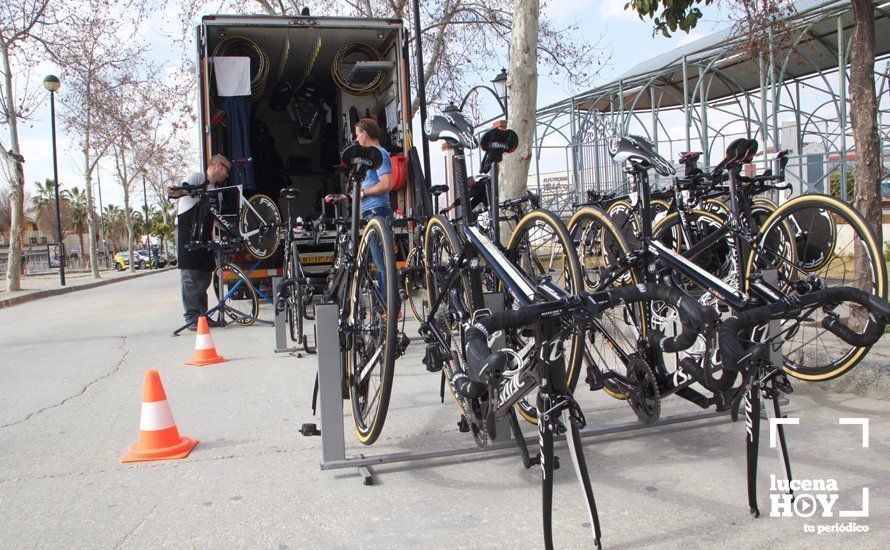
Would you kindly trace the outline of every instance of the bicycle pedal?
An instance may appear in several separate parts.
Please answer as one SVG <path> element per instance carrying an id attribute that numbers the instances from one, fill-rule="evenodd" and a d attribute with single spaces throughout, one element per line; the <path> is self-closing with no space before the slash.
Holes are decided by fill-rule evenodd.
<path id="1" fill-rule="evenodd" d="M 470 427 L 466 419 L 467 418 L 461 417 L 460 421 L 457 424 L 460 433 L 466 433 L 470 432 Z"/>
<path id="2" fill-rule="evenodd" d="M 541 465 L 541 455 L 539 451 L 534 457 L 530 457 L 529 461 L 530 465 Z M 558 456 L 554 454 L 553 457 L 553 471 L 560 469 L 560 461 Z"/>
<path id="3" fill-rule="evenodd" d="M 430 372 L 437 372 L 442 370 L 444 363 L 441 358 L 439 351 L 439 346 L 436 342 L 432 344 L 427 344 L 424 358 L 422 361 L 426 368 Z"/>
<path id="4" fill-rule="evenodd" d="M 410 338 L 404 333 L 399 333 L 397 337 L 397 358 L 403 356 L 406 352 L 410 344 Z"/>
<path id="5" fill-rule="evenodd" d="M 316 424 L 312 423 L 304 423 L 298 431 L 305 437 L 316 436 L 320 436 L 321 434 L 320 430 L 318 430 Z"/>

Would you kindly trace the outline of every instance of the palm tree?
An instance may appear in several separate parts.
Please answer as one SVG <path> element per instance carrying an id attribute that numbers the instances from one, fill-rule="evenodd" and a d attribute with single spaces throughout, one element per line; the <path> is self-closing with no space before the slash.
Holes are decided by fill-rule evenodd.
<path id="1" fill-rule="evenodd" d="M 71 206 L 69 228 L 77 234 L 80 242 L 81 258 L 87 260 L 86 250 L 84 246 L 84 234 L 87 229 L 88 209 L 85 190 L 80 190 L 76 185 L 70 189 L 69 195 Z"/>
<path id="2" fill-rule="evenodd" d="M 57 235 L 57 231 L 55 207 L 55 183 L 50 179 L 46 179 L 44 183 L 36 182 L 37 192 L 32 199 L 31 203 L 36 216 L 36 222 L 39 229 L 46 234 Z M 66 190 L 60 190 L 59 194 L 60 198 L 60 211 L 62 222 L 62 227 L 64 228 L 70 225 L 70 193 Z"/>
<path id="3" fill-rule="evenodd" d="M 123 211 L 121 208 L 113 204 L 105 206 L 104 214 L 106 238 L 110 243 L 114 255 L 119 249 L 119 240 L 123 237 L 126 230 L 126 224 Z"/>

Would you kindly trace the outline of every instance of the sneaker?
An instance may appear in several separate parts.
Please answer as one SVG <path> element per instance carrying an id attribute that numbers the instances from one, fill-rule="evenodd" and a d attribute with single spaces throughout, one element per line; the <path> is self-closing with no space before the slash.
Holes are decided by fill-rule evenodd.
<path id="1" fill-rule="evenodd" d="M 188 325 L 187 330 L 191 331 L 192 332 L 197 332 L 197 326 L 196 322 L 192 322 L 192 323 Z"/>

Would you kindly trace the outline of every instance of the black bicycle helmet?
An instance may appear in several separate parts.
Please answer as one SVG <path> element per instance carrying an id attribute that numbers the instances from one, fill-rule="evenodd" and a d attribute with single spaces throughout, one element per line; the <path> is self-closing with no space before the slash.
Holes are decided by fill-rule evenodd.
<path id="1" fill-rule="evenodd" d="M 675 170 L 671 164 L 657 153 L 652 144 L 643 137 L 630 135 L 632 136 L 614 136 L 609 143 L 609 153 L 616 162 L 630 161 L 646 169 L 653 168 L 659 174 L 663 176 L 671 176 L 675 174 Z"/>
<path id="2" fill-rule="evenodd" d="M 473 133 L 473 127 L 466 119 L 457 108 L 452 105 L 445 109 L 441 115 L 434 116 L 428 119 L 426 123 L 425 132 L 430 141 L 446 140 L 449 144 L 459 146 L 466 149 L 476 148 L 478 144 Z"/>

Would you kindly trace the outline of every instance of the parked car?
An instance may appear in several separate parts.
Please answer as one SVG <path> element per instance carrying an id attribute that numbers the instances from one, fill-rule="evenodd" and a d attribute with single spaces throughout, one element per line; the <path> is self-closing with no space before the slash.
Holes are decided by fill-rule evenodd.
<path id="1" fill-rule="evenodd" d="M 139 270 L 154 266 L 154 261 L 150 257 L 147 252 L 140 250 L 134 250 L 134 257 L 135 269 Z M 127 269 L 129 265 L 129 255 L 127 251 L 118 252 L 114 257 L 114 268 L 118 271 L 123 271 Z"/>

